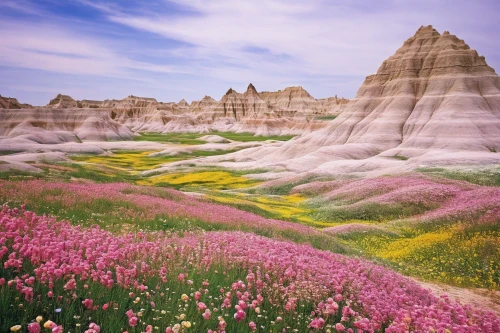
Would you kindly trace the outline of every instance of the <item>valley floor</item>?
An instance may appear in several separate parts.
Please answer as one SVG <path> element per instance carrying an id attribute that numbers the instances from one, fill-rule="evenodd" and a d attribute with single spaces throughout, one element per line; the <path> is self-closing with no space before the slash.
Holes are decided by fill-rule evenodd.
<path id="1" fill-rule="evenodd" d="M 266 180 L 267 169 L 235 170 L 197 163 L 204 157 L 223 155 L 258 144 L 273 144 L 269 140 L 288 140 L 292 137 L 259 138 L 245 134 L 218 133 L 207 139 L 219 141 L 206 143 L 201 135 L 191 134 L 168 135 L 146 134 L 138 138 L 154 149 L 107 149 L 104 154 L 66 154 L 62 160 L 42 159 L 26 163 L 42 171 L 35 173 L 11 170 L 0 172 L 0 201 L 14 208 L 25 204 L 27 210 L 56 217 L 86 228 L 95 225 L 117 237 L 143 232 L 198 235 L 207 232 L 246 232 L 275 239 L 302 244 L 355 258 L 359 257 L 416 279 L 420 285 L 436 294 L 445 293 L 480 310 L 490 310 L 499 313 L 500 267 L 500 169 L 477 170 L 423 169 L 404 175 L 390 175 L 371 179 L 326 177 L 312 174 Z M 302 329 L 317 317 L 310 318 L 303 312 L 294 314 L 303 318 Z M 0 299 L 6 307 L 13 300 L 0 288 Z M 11 158 L 23 153 L 6 151 L 4 157 Z M 309 299 L 304 306 L 310 312 L 315 301 Z M 169 170 L 159 173 L 153 170 L 170 165 Z M 357 320 L 343 322 L 346 326 L 361 321 L 362 315 Z M 235 270 L 233 278 L 245 279 Z M 14 277 L 11 271 L 2 270 L 3 274 Z M 285 314 L 279 311 L 272 314 L 278 317 Z M 340 323 L 340 318 L 332 319 L 331 323 Z M 65 318 L 71 326 L 75 321 Z M 185 321 L 173 318 L 181 325 Z M 191 295 L 189 289 L 183 290 L 187 295 Z"/>

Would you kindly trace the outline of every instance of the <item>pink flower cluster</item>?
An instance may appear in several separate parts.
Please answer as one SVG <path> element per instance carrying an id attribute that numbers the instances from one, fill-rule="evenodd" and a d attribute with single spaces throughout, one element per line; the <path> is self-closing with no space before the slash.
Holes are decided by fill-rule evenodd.
<path id="1" fill-rule="evenodd" d="M 43 193 L 45 200 L 53 200 L 61 203 L 62 207 L 69 208 L 77 203 L 81 204 L 88 202 L 90 207 L 93 200 L 100 199 L 129 202 L 141 208 L 137 210 L 121 208 L 115 212 L 116 216 L 131 219 L 136 218 L 153 219 L 160 215 L 175 217 L 183 217 L 197 219 L 208 222 L 238 226 L 243 223 L 262 228 L 284 230 L 306 234 L 318 233 L 315 229 L 301 224 L 265 218 L 258 215 L 225 205 L 212 203 L 201 198 L 186 195 L 181 192 L 172 189 L 143 187 L 123 183 L 93 184 L 48 182 L 41 180 L 10 182 L 0 180 L 0 197 L 13 198 L 27 204 L 35 200 L 35 197 Z M 156 196 L 155 191 L 161 194 Z"/>
<path id="2" fill-rule="evenodd" d="M 425 220 L 446 219 L 451 218 L 484 222 L 495 222 L 500 220 L 500 188 L 476 185 L 460 181 L 433 178 L 420 175 L 411 175 L 407 176 L 398 176 L 363 179 L 340 180 L 325 182 L 316 182 L 299 186 L 293 190 L 298 193 L 312 193 L 316 191 L 322 193 L 322 199 L 325 203 L 334 202 L 344 209 L 357 209 L 361 206 L 372 203 L 387 205 L 393 204 L 420 205 L 429 209 L 424 213 L 414 218 Z"/>
<path id="3" fill-rule="evenodd" d="M 227 269 L 236 268 L 249 273 L 240 281 L 235 281 L 222 304 L 234 310 L 234 322 L 244 321 L 250 311 L 256 311 L 263 300 L 285 312 L 292 311 L 305 302 L 312 302 L 318 306 L 311 314 L 309 328 L 321 330 L 327 322 L 340 331 L 347 327 L 368 332 L 383 330 L 390 333 L 411 331 L 418 332 L 500 332 L 500 319 L 492 313 L 480 311 L 469 306 L 456 303 L 445 297 L 437 298 L 410 280 L 396 273 L 363 260 L 348 258 L 325 251 L 319 251 L 309 246 L 275 240 L 240 232 L 210 232 L 203 234 L 186 234 L 182 237 L 165 235 L 161 233 L 141 233 L 117 236 L 97 228 L 85 229 L 26 211 L 4 207 L 0 214 L 0 261 L 3 267 L 20 274 L 0 288 L 14 288 L 30 302 L 38 291 L 30 289 L 34 281 L 47 285 L 51 290 L 56 281 L 62 280 L 67 290 L 72 290 L 75 284 L 93 281 L 107 287 L 132 287 L 145 292 L 149 288 L 142 283 L 154 275 L 165 282 L 166 271 L 182 271 L 191 266 L 205 271 L 215 264 L 223 264 Z M 128 326 L 138 325 L 139 315 L 131 310 L 127 312 Z M 205 305 L 198 301 L 200 294 L 193 294 L 199 312 L 210 318 Z M 83 299 L 83 306 L 98 309 L 90 299 Z M 89 327 L 88 332 L 98 332 L 105 322 Z M 30 272 L 23 271 L 25 261 L 36 267 Z M 189 283 L 184 276 L 176 283 Z M 337 314 L 340 318 L 338 322 L 330 322 Z M 249 329 L 256 329 L 255 323 L 249 323 Z M 187 303 L 191 296 L 182 295 Z M 218 323 L 225 327 L 225 320 Z M 232 302 L 237 295 L 237 304 Z"/>

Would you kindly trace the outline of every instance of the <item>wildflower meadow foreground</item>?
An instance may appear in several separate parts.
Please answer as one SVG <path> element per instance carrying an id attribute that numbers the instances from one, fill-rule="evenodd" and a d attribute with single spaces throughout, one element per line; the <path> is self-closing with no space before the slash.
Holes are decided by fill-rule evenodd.
<path id="1" fill-rule="evenodd" d="M 287 241 L 281 241 L 238 231 L 184 232 L 147 231 L 116 235 L 97 226 L 81 227 L 18 208 L 4 206 L 0 214 L 0 284 L 1 332 L 197 332 L 470 332 L 500 332 L 500 318 L 492 313 L 478 310 L 445 297 L 438 298 L 409 279 L 365 260 L 350 258 Z"/>

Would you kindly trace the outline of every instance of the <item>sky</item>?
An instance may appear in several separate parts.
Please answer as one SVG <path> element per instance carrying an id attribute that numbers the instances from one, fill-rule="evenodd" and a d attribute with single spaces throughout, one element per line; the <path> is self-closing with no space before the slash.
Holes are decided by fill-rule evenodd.
<path id="1" fill-rule="evenodd" d="M 0 0 L 0 95 L 14 97 L 24 104 L 45 105 L 60 92 L 76 99 L 120 99 L 130 95 L 153 97 L 160 101 L 198 100 L 207 94 L 218 100 L 230 87 L 242 93 L 250 82 L 260 91 L 273 91 L 290 86 L 302 86 L 317 99 L 338 95 L 352 99 L 366 77 L 376 72 L 382 61 L 389 57 L 422 25 L 432 25 L 440 32 L 447 30 L 461 38 L 485 57 L 490 67 L 500 70 L 500 0 L 422 0 L 418 1 L 394 0 L 225 0 Z"/>

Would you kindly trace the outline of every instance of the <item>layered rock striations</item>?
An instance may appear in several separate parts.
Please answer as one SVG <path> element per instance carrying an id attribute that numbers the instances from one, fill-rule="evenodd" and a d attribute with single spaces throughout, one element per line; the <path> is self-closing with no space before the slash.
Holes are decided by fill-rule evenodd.
<path id="1" fill-rule="evenodd" d="M 193 112 L 197 113 L 201 112 L 208 111 L 217 104 L 217 101 L 212 98 L 213 97 L 208 96 L 204 96 L 201 100 L 197 101 L 193 101 L 190 106 L 190 111 Z"/>
<path id="2" fill-rule="evenodd" d="M 58 94 L 56 97 L 49 102 L 46 107 L 49 108 L 61 109 L 70 108 L 74 108 L 78 107 L 78 105 L 77 101 L 73 99 L 73 98 L 67 95 Z"/>
<path id="3" fill-rule="evenodd" d="M 459 38 L 447 32 L 440 34 L 431 26 L 421 28 L 392 56 L 382 63 L 376 74 L 368 76 L 358 91 L 356 98 L 347 104 L 344 111 L 326 127 L 287 143 L 278 148 L 247 151 L 244 156 L 235 154 L 235 159 L 248 161 L 254 159 L 257 164 L 264 162 L 282 165 L 286 162 L 287 168 L 299 171 L 343 172 L 350 171 L 367 172 L 377 170 L 401 170 L 424 165 L 474 163 L 500 163 L 500 124 L 500 79 L 492 68 L 488 66 L 484 58 Z"/>
<path id="4" fill-rule="evenodd" d="M 336 96 L 332 97 L 322 99 L 318 99 L 319 105 L 320 114 L 336 115 L 334 116 L 336 116 L 343 112 L 347 105 L 349 101 L 348 99 L 344 98 L 339 98 Z"/>
<path id="5" fill-rule="evenodd" d="M 29 104 L 20 103 L 16 98 L 6 97 L 4 97 L 0 95 L 0 109 L 17 109 L 32 108 L 33 106 Z"/>
<path id="6" fill-rule="evenodd" d="M 78 109 L 71 110 L 71 112 L 64 110 L 41 108 L 33 109 L 9 110 L 0 110 L 0 137 L 3 137 L 11 142 L 14 139 L 19 142 L 31 141 L 36 143 L 45 144 L 51 144 L 69 142 L 78 142 L 82 140 L 97 141 L 120 140 L 128 140 L 132 139 L 133 135 L 132 131 L 116 122 L 110 118 L 108 110 L 102 109 L 94 109 L 90 110 Z"/>
<path id="7" fill-rule="evenodd" d="M 260 93 L 250 83 L 243 95 L 230 88 L 219 102 L 208 96 L 199 101 L 193 101 L 190 106 L 184 99 L 177 103 L 159 103 L 156 99 L 131 95 L 121 100 L 76 100 L 67 95 L 58 94 L 44 109 L 49 110 L 57 110 L 66 111 L 58 113 L 48 112 L 46 114 L 54 117 L 50 120 L 40 122 L 28 120 L 29 126 L 19 121 L 11 121 L 0 125 L 0 133 L 8 133 L 11 137 L 15 134 L 21 136 L 26 134 L 26 129 L 30 126 L 46 131 L 50 131 L 53 123 L 57 123 L 60 116 L 64 123 L 70 117 L 75 117 L 75 123 L 79 123 L 83 114 L 93 115 L 99 114 L 90 125 L 85 125 L 86 133 L 80 139 L 97 138 L 104 140 L 121 138 L 121 129 L 115 129 L 116 124 L 125 127 L 133 132 L 182 132 L 205 133 L 212 131 L 248 132 L 261 135 L 300 134 L 326 126 L 326 121 L 315 121 L 313 115 L 319 113 L 338 114 L 338 108 L 334 110 L 332 105 L 344 105 L 342 100 L 334 99 L 316 100 L 301 87 L 291 87 L 275 93 Z M 5 119 L 20 119 L 25 116 L 31 119 L 40 119 L 40 108 L 32 112 L 21 112 L 16 116 L 10 113 L 2 114 Z M 28 107 L 10 99 L 2 98 L 0 108 L 24 108 Z M 76 125 L 67 130 L 72 133 L 81 125 Z M 96 126 L 95 135 L 90 135 L 92 126 Z M 16 131 L 12 131 L 11 126 L 22 126 Z M 123 138 L 128 138 L 131 133 L 127 133 Z M 111 132 L 104 129 L 111 128 Z M 69 138 L 65 136 L 62 141 Z M 107 113 L 106 117 L 100 117 Z M 50 139 L 51 142 L 58 139 Z"/>
<path id="8" fill-rule="evenodd" d="M 442 35 L 430 26 L 419 28 L 414 36 L 407 40 L 397 52 L 383 63 L 375 75 L 368 76 L 348 108 L 322 132 L 303 139 L 304 144 L 308 142 L 321 145 L 342 144 L 358 144 L 369 145 L 375 150 L 385 150 L 395 148 L 437 149 L 500 150 L 500 100 L 499 79 L 494 70 L 486 64 L 485 58 L 479 55 L 460 39 L 446 32 Z"/>
<path id="9" fill-rule="evenodd" d="M 320 103 L 309 94 L 305 89 L 300 86 L 295 87 L 288 87 L 281 91 L 275 92 L 262 92 L 261 95 L 264 100 L 270 104 L 274 106 L 275 109 L 285 111 L 287 110 L 292 111 L 302 111 L 314 113 L 320 109 Z"/>

